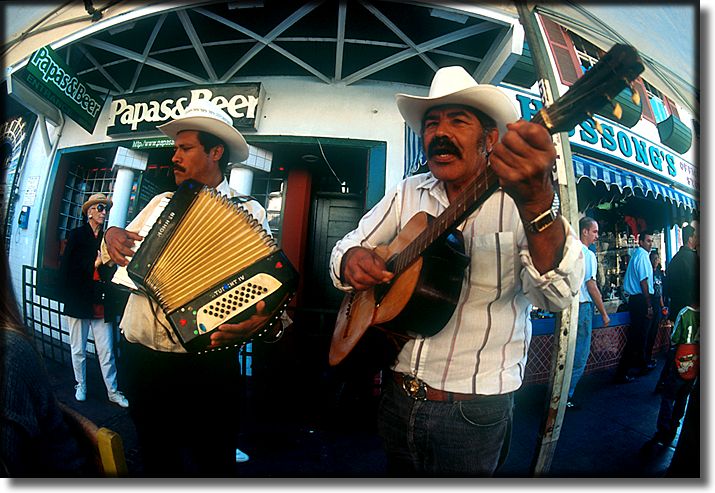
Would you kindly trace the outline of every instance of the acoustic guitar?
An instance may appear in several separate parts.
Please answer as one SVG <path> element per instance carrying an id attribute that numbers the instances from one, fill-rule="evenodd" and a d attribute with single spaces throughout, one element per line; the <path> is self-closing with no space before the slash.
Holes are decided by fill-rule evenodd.
<path id="1" fill-rule="evenodd" d="M 374 251 L 386 262 L 387 269 L 395 275 L 390 283 L 377 285 L 369 289 L 346 294 L 339 310 L 329 352 L 329 363 L 336 366 L 348 355 L 369 327 L 375 327 L 389 332 L 404 341 L 413 334 L 432 337 L 445 326 L 453 314 L 460 296 L 465 271 L 470 259 L 465 253 L 463 238 L 455 227 L 461 223 L 499 188 L 498 178 L 488 165 L 485 170 L 477 175 L 450 206 L 436 218 L 422 211 L 414 215 L 390 244 L 378 246 Z M 552 134 L 569 130 L 610 103 L 614 117 L 619 118 L 622 108 L 612 99 L 632 83 L 644 68 L 636 50 L 629 45 L 617 44 L 596 64 L 570 87 L 567 92 L 550 106 L 539 110 L 530 121 L 542 125 Z M 639 93 L 632 89 L 633 102 L 639 105 Z"/>

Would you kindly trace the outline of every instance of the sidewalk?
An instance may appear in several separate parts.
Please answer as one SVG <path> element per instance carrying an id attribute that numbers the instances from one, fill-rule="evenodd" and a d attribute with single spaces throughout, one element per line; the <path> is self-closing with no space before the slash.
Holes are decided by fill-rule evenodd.
<path id="1" fill-rule="evenodd" d="M 664 361 L 662 356 L 656 369 L 632 383 L 619 385 L 611 384 L 613 370 L 583 376 L 575 396 L 581 405 L 580 409 L 567 409 L 561 433 L 548 477 L 641 478 L 663 477 L 670 462 L 675 446 L 663 447 L 649 457 L 639 452 L 641 447 L 653 435 L 661 396 L 652 392 Z M 272 414 L 257 409 L 243 417 L 239 448 L 250 456 L 249 461 L 236 464 L 236 477 L 267 477 L 385 477 L 385 460 L 372 420 L 364 418 L 374 414 L 376 400 L 371 398 L 368 402 L 354 402 L 347 407 L 349 415 L 339 416 L 318 426 L 301 423 L 301 413 L 293 409 L 274 409 Z M 141 477 L 142 469 L 135 431 L 127 410 L 107 401 L 96 360 L 88 361 L 88 393 L 86 402 L 75 402 L 71 367 L 50 361 L 46 362 L 58 398 L 88 417 L 98 425 L 110 428 L 122 436 L 130 474 Z M 546 384 L 525 386 L 517 392 L 513 435 L 508 459 L 496 476 L 504 478 L 530 478 L 530 469 L 547 391 Z M 299 407 L 306 404 L 289 400 L 282 405 Z"/>

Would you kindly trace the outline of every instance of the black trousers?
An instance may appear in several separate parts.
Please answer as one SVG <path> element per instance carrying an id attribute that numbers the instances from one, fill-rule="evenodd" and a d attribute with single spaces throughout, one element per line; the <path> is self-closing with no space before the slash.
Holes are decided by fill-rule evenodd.
<path id="1" fill-rule="evenodd" d="M 146 476 L 163 477 L 199 476 L 225 477 L 234 475 L 236 439 L 238 429 L 241 376 L 237 350 L 225 350 L 204 354 L 169 353 L 152 350 L 142 345 L 130 343 L 123 336 L 121 340 L 122 362 L 119 371 L 125 393 L 130 403 L 129 411 L 136 428 Z"/>
<path id="2" fill-rule="evenodd" d="M 627 337 L 627 341 L 616 371 L 616 376 L 621 377 L 628 374 L 628 371 L 632 368 L 644 368 L 650 360 L 650 354 L 646 355 L 646 346 L 653 321 L 653 318 L 647 318 L 647 306 L 645 298 L 642 294 L 638 294 L 629 296 L 628 304 L 631 322 Z"/>

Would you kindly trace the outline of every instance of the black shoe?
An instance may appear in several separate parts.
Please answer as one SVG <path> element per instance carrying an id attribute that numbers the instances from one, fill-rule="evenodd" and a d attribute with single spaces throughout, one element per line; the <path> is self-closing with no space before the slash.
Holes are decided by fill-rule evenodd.
<path id="1" fill-rule="evenodd" d="M 614 382 L 616 384 L 624 384 L 633 382 L 635 379 L 634 377 L 627 375 L 621 375 L 623 376 L 619 376 L 615 377 Z"/>

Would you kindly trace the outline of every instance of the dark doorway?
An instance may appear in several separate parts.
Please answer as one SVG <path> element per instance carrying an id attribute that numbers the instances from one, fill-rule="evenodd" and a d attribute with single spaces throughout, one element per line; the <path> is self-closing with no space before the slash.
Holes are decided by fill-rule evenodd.
<path id="1" fill-rule="evenodd" d="M 329 274 L 329 263 L 331 251 L 338 240 L 355 228 L 363 213 L 362 206 L 365 197 L 357 194 L 342 194 L 318 192 L 313 199 L 311 220 L 310 227 L 311 235 L 308 239 L 308 250 L 311 254 L 306 262 L 305 283 L 305 306 L 309 308 L 321 308 L 329 310 L 337 310 L 343 298 L 343 293 L 334 287 Z"/>

